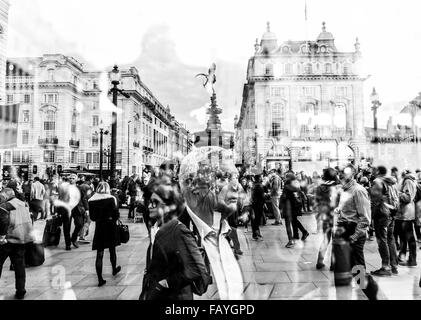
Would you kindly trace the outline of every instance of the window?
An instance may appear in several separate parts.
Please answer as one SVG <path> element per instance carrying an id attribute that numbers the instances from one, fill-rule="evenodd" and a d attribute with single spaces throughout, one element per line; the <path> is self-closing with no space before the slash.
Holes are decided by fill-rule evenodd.
<path id="1" fill-rule="evenodd" d="M 74 164 L 77 163 L 77 153 L 75 151 L 71 151 L 70 154 L 70 163 Z"/>
<path id="2" fill-rule="evenodd" d="M 30 104 L 31 102 L 31 95 L 29 94 L 25 94 L 24 97 L 24 103 L 26 104 Z"/>
<path id="3" fill-rule="evenodd" d="M 303 87 L 303 95 L 306 96 L 314 96 L 315 92 L 314 87 Z"/>
<path id="4" fill-rule="evenodd" d="M 54 81 L 54 69 L 49 69 L 48 72 L 48 80 L 50 81 Z"/>
<path id="5" fill-rule="evenodd" d="M 92 140 L 91 138 L 92 143 L 92 147 L 98 147 L 99 143 L 99 139 L 98 134 L 94 133 L 92 135 Z"/>
<path id="6" fill-rule="evenodd" d="M 332 73 L 332 64 L 328 63 L 326 64 L 325 65 L 325 73 L 330 74 Z"/>
<path id="7" fill-rule="evenodd" d="M 345 87 L 336 87 L 336 96 L 338 96 L 342 97 L 347 96 L 347 88 Z"/>
<path id="8" fill-rule="evenodd" d="M 284 96 L 284 88 L 280 87 L 273 87 L 271 91 L 271 96 L 277 97 L 282 96 Z"/>
<path id="9" fill-rule="evenodd" d="M 277 103 L 272 106 L 272 134 L 270 134 L 274 137 L 276 137 L 280 136 L 285 133 L 285 105 L 280 103 Z"/>
<path id="10" fill-rule="evenodd" d="M 13 162 L 16 163 L 20 163 L 21 161 L 21 155 L 20 151 L 13 151 Z"/>
<path id="11" fill-rule="evenodd" d="M 4 162 L 7 163 L 11 163 L 11 159 L 12 161 L 11 157 L 12 157 L 11 151 L 5 151 L 4 154 Z"/>
<path id="12" fill-rule="evenodd" d="M 22 154 L 22 162 L 24 163 L 28 163 L 29 161 L 29 151 L 23 151 Z"/>
<path id="13" fill-rule="evenodd" d="M 272 76 L 273 74 L 273 65 L 271 64 L 266 64 L 265 69 L 265 75 L 268 76 Z"/>
<path id="14" fill-rule="evenodd" d="M 121 164 L 122 162 L 122 153 L 120 152 L 118 153 L 116 153 L 116 162 L 117 164 Z"/>
<path id="15" fill-rule="evenodd" d="M 94 115 L 92 118 L 92 125 L 95 127 L 99 125 L 99 117 L 98 115 Z"/>
<path id="16" fill-rule="evenodd" d="M 293 70 L 292 65 L 292 64 L 289 63 L 285 65 L 285 74 L 292 74 L 292 68 Z"/>
<path id="17" fill-rule="evenodd" d="M 45 94 L 44 97 L 44 103 L 47 104 L 57 104 L 58 102 L 58 95 L 56 94 Z"/>
<path id="18" fill-rule="evenodd" d="M 91 164 L 92 162 L 92 153 L 86 153 L 86 162 L 87 164 Z"/>
<path id="19" fill-rule="evenodd" d="M 71 133 L 74 134 L 76 133 L 77 125 L 77 117 L 76 112 L 73 112 L 72 116 L 71 129 Z"/>
<path id="20" fill-rule="evenodd" d="M 22 133 L 22 144 L 25 145 L 29 144 L 29 130 L 23 130 Z"/>
<path id="21" fill-rule="evenodd" d="M 54 111 L 50 110 L 48 110 L 48 111 L 44 113 L 44 127 L 45 137 L 48 138 L 54 138 L 55 136 L 55 127 L 56 115 Z"/>
<path id="22" fill-rule="evenodd" d="M 14 96 L 12 95 L 7 95 L 7 102 L 8 104 L 12 104 L 14 100 Z"/>
<path id="23" fill-rule="evenodd" d="M 93 102 L 92 105 L 92 110 L 97 110 L 98 108 L 98 102 Z"/>
<path id="24" fill-rule="evenodd" d="M 96 81 L 93 81 L 93 88 L 94 90 L 98 89 L 98 86 Z"/>
<path id="25" fill-rule="evenodd" d="M 23 122 L 28 123 L 29 121 L 29 110 L 24 110 L 23 113 Z"/>
<path id="26" fill-rule="evenodd" d="M 52 150 L 45 150 L 44 153 L 44 162 L 49 163 L 54 163 L 55 161 L 55 152 Z"/>
<path id="27" fill-rule="evenodd" d="M 99 163 L 99 153 L 93 153 L 93 163 L 95 164 Z"/>
<path id="28" fill-rule="evenodd" d="M 309 63 L 305 65 L 304 69 L 304 73 L 309 74 L 313 73 L 312 70 L 312 64 Z"/>
<path id="29" fill-rule="evenodd" d="M 348 63 L 346 63 L 343 67 L 343 73 L 346 74 L 350 74 L 351 72 L 351 65 Z"/>

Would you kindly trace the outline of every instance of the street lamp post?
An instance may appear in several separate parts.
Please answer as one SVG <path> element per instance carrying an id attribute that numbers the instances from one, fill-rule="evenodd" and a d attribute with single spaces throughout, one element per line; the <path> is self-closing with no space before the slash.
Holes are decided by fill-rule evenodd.
<path id="1" fill-rule="evenodd" d="M 115 189 L 117 180 L 116 173 L 116 154 L 117 132 L 117 114 L 115 110 L 112 113 L 111 141 L 111 160 L 110 158 L 111 166 L 111 170 L 110 187 Z M 117 65 L 115 65 L 110 75 L 111 83 L 114 86 L 109 90 L 112 94 L 113 99 L 113 103 L 117 109 L 118 100 L 117 100 L 119 92 L 122 95 L 127 98 L 131 97 L 122 90 L 118 88 L 121 79 L 121 75 L 118 69 Z"/>
<path id="2" fill-rule="evenodd" d="M 379 101 L 379 97 L 375 89 L 374 87 L 372 93 L 370 97 L 372 103 L 372 107 L 371 110 L 373 111 L 374 131 L 374 141 L 377 142 L 378 142 L 378 132 L 377 113 L 377 109 L 381 106 L 381 102 Z"/>
<path id="3" fill-rule="evenodd" d="M 107 129 L 105 132 L 103 128 L 100 128 L 100 163 L 100 180 L 103 181 L 103 154 L 104 156 L 103 147 L 103 136 L 104 134 L 107 135 L 109 134 L 109 131 Z"/>
<path id="4" fill-rule="evenodd" d="M 130 123 L 133 121 L 129 120 L 128 123 L 128 142 L 127 159 L 127 176 L 130 176 L 130 171 L 129 167 L 130 163 Z"/>

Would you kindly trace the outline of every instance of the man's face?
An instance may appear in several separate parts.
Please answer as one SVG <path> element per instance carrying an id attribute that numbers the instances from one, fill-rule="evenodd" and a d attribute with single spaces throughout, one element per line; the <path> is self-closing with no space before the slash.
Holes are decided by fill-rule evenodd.
<path id="1" fill-rule="evenodd" d="M 232 187 L 236 187 L 238 183 L 238 177 L 235 175 L 233 176 L 229 179 L 229 182 Z"/>
<path id="2" fill-rule="evenodd" d="M 351 168 L 347 167 L 340 171 L 340 179 L 343 184 L 345 184 L 352 180 L 353 176 L 353 170 Z"/>
<path id="3" fill-rule="evenodd" d="M 73 185 L 76 184 L 77 177 L 73 175 L 69 177 L 69 183 Z"/>

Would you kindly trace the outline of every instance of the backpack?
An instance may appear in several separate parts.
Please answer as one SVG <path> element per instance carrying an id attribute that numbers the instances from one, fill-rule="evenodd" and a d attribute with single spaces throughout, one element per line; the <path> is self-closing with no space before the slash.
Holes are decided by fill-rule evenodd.
<path id="1" fill-rule="evenodd" d="M 388 204 L 394 208 L 390 208 L 390 212 L 393 217 L 396 213 L 399 207 L 400 203 L 399 196 L 399 192 L 397 187 L 396 184 L 392 185 L 390 185 L 388 184 L 386 188 L 386 193 L 388 201 Z"/>
<path id="2" fill-rule="evenodd" d="M 414 200 L 415 204 L 416 203 L 420 201 L 421 201 L 421 182 L 419 182 L 418 184 L 417 182 L 416 189 L 417 187 L 416 194 Z"/>

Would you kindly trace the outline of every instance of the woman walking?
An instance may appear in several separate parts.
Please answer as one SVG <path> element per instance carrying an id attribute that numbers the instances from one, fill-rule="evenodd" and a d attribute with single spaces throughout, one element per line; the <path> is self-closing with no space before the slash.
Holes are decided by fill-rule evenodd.
<path id="1" fill-rule="evenodd" d="M 120 245 L 116 236 L 116 223 L 119 217 L 119 213 L 115 197 L 110 194 L 110 187 L 108 183 L 104 182 L 100 182 L 95 194 L 88 200 L 90 217 L 91 220 L 96 222 L 94 238 L 93 239 L 93 250 L 97 250 L 96 265 L 96 270 L 98 278 L 98 286 L 101 287 L 106 283 L 102 276 L 103 258 L 104 250 L 108 248 L 110 253 L 110 259 L 112 267 L 112 272 L 113 276 L 117 275 L 121 270 L 121 267 L 117 265 L 116 246 Z"/>
<path id="2" fill-rule="evenodd" d="M 196 283 L 201 283 L 202 276 L 207 273 L 205 263 L 192 233 L 178 218 L 184 211 L 184 201 L 178 189 L 178 187 L 161 179 L 155 186 L 152 192 L 149 204 L 151 219 L 156 222 L 151 228 L 150 238 L 151 242 L 147 251 L 146 266 L 143 282 L 142 292 L 139 299 L 144 300 L 193 300 L 193 289 Z M 208 283 L 202 283 L 207 287 Z"/>

